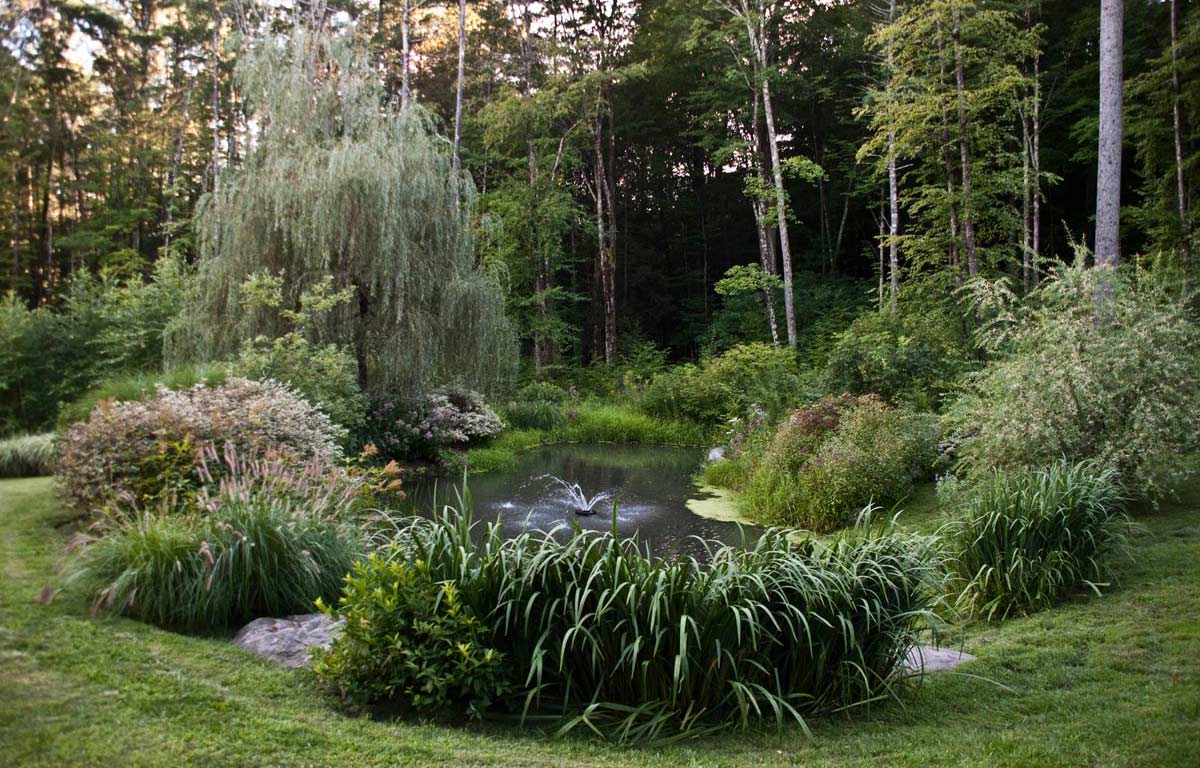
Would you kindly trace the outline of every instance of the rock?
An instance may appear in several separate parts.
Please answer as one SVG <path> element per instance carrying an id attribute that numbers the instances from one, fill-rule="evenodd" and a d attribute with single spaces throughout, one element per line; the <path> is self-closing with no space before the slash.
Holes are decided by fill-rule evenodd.
<path id="1" fill-rule="evenodd" d="M 254 620 L 242 628 L 234 638 L 234 643 L 262 657 L 287 667 L 296 668 L 306 666 L 310 660 L 309 649 L 317 646 L 328 648 L 339 633 L 342 625 L 341 621 L 335 622 L 322 612 L 281 618 L 262 618 Z"/>
<path id="2" fill-rule="evenodd" d="M 707 462 L 717 462 L 724 461 L 726 457 L 726 449 L 721 446 L 717 446 L 710 449 L 707 456 Z"/>
<path id="3" fill-rule="evenodd" d="M 912 672 L 929 673 L 947 671 L 976 658 L 970 654 L 956 650 L 939 648 L 933 646 L 917 645 L 909 651 L 905 663 L 907 668 Z"/>

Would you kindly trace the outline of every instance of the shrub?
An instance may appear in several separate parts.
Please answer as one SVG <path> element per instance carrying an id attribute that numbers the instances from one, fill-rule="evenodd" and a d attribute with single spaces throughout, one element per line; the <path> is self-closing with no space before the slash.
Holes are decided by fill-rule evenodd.
<path id="1" fill-rule="evenodd" d="M 1110 559 L 1124 551 L 1130 521 L 1123 511 L 1124 499 L 1116 472 L 1090 462 L 1074 463 L 1060 462 L 1045 468 L 1011 473 L 996 472 L 969 490 L 959 518 L 942 531 L 951 549 L 949 562 L 960 608 L 987 619 L 1002 619 L 1013 613 L 1050 607 L 1070 592 L 1086 587 L 1096 592 L 1112 578 Z"/>
<path id="2" fill-rule="evenodd" d="M 335 599 L 343 577 L 363 549 L 355 528 L 322 515 L 319 507 L 269 484 L 232 487 L 209 500 L 203 513 L 182 511 L 165 506 L 160 512 L 131 516 L 134 520 L 85 545 L 70 580 L 94 598 L 96 608 L 115 612 L 169 628 L 204 630 L 230 628 L 260 616 L 279 616 L 310 611 L 316 598 Z"/>
<path id="3" fill-rule="evenodd" d="M 860 395 L 874 393 L 891 402 L 909 402 L 921 408 L 933 408 L 940 402 L 943 392 L 951 388 L 967 365 L 966 357 L 962 350 L 929 332 L 928 327 L 915 326 L 904 317 L 894 318 L 882 312 L 870 312 L 860 316 L 839 336 L 829 356 L 825 372 L 825 386 L 828 391 Z"/>
<path id="4" fill-rule="evenodd" d="M 158 394 L 160 390 L 178 391 L 203 384 L 213 388 L 222 385 L 228 376 L 228 368 L 220 363 L 202 366 L 182 366 L 166 372 L 140 372 L 110 377 L 99 382 L 77 399 L 63 406 L 58 413 L 57 428 L 61 433 L 73 424 L 86 420 L 101 403 L 125 402 L 142 400 Z"/>
<path id="5" fill-rule="evenodd" d="M 781 423 L 760 457 L 753 457 L 754 466 L 743 491 L 741 501 L 749 515 L 765 523 L 798 526 L 820 532 L 833 530 L 850 522 L 850 515 L 871 503 L 885 503 L 899 500 L 911 490 L 913 479 L 928 473 L 935 457 L 936 423 L 931 417 L 891 408 L 877 398 L 845 396 L 826 399 L 814 406 L 793 412 Z"/>
<path id="6" fill-rule="evenodd" d="M 647 414 L 663 418 L 690 420 L 700 424 L 713 425 L 744 414 L 755 405 L 774 416 L 800 401 L 805 395 L 792 352 L 761 343 L 752 343 L 733 347 L 720 356 L 708 359 L 702 366 L 685 365 L 655 376 L 640 394 L 640 407 Z"/>
<path id="7" fill-rule="evenodd" d="M 508 425 L 516 429 L 532 429 L 549 431 L 561 425 L 566 420 L 566 412 L 562 405 L 547 401 L 513 401 L 505 405 L 502 410 L 503 416 Z"/>
<path id="8" fill-rule="evenodd" d="M 277 382 L 256 382 L 232 377 L 216 388 L 201 384 L 176 392 L 164 390 L 142 401 L 101 403 L 87 420 L 67 429 L 59 470 L 64 491 L 79 510 L 94 510 L 121 499 L 144 505 L 174 493 L 186 493 L 200 485 L 196 470 L 204 447 L 230 444 L 241 454 L 262 454 L 270 452 L 298 464 L 312 459 L 328 466 L 341 455 L 338 445 L 344 434 L 326 416 Z"/>
<path id="9" fill-rule="evenodd" d="M 444 388 L 414 399 L 378 397 L 372 409 L 367 435 L 383 457 L 401 460 L 427 459 L 441 461 L 445 450 L 465 448 L 469 443 L 487 440 L 503 431 L 503 423 L 478 392 L 460 388 Z"/>
<path id="10" fill-rule="evenodd" d="M 22 435 L 0 440 L 0 478 L 31 477 L 53 474 L 56 456 L 53 432 L 36 435 Z"/>
<path id="11" fill-rule="evenodd" d="M 462 600 L 453 581 L 434 583 L 426 563 L 397 561 L 375 556 L 357 564 L 346 578 L 336 609 L 321 605 L 330 616 L 344 620 L 344 631 L 330 649 L 318 654 L 313 669 L 319 680 L 346 702 L 358 705 L 389 703 L 424 713 L 466 709 L 478 715 L 509 690 L 509 672 L 502 654 L 490 646 L 487 627 Z"/>
<path id="12" fill-rule="evenodd" d="M 358 385 L 357 363 L 349 353 L 336 345 L 312 345 L 301 334 L 293 332 L 276 339 L 261 337 L 245 342 L 231 368 L 234 375 L 256 380 L 272 379 L 282 382 L 326 413 L 334 423 L 350 429 L 360 427 L 366 418 L 367 402 Z"/>
<path id="13" fill-rule="evenodd" d="M 1193 469 L 1187 458 L 1200 444 L 1200 330 L 1181 302 L 1151 283 L 1137 285 L 1124 276 L 1111 276 L 1103 311 L 1096 310 L 1099 276 L 1079 265 L 1051 278 L 1020 302 L 1002 285 L 980 284 L 993 293 L 994 320 L 983 337 L 995 360 L 969 381 L 966 393 L 949 410 L 949 425 L 965 438 L 960 445 L 961 469 L 968 477 L 987 478 L 993 469 L 1013 470 L 1047 465 L 1063 457 L 1073 462 L 1091 459 L 1116 468 L 1126 489 L 1152 498 L 1164 493 Z"/>
<path id="14" fill-rule="evenodd" d="M 772 719 L 781 722 L 893 695 L 904 659 L 935 598 L 928 586 L 932 576 L 924 539 L 876 532 L 830 543 L 792 542 L 779 532 L 767 531 L 751 548 L 712 546 L 707 564 L 685 559 L 664 560 L 643 555 L 635 543 L 606 534 L 577 532 L 567 541 L 530 533 L 506 540 L 493 525 L 481 536 L 473 535 L 468 518 L 448 510 L 402 524 L 389 554 L 410 569 L 427 568 L 432 584 L 454 584 L 456 596 L 487 626 L 487 639 L 477 646 L 502 652 L 517 694 L 511 704 L 525 715 L 555 714 L 563 718 L 562 732 L 580 728 L 620 740 L 644 740 Z M 376 610 L 376 593 L 350 583 L 339 614 L 350 619 L 356 609 Z M 375 659 L 368 655 L 355 663 L 370 678 Z M 479 687 L 494 691 L 490 669 Z"/>
<path id="15" fill-rule="evenodd" d="M 513 395 L 513 400 L 519 402 L 542 402 L 560 404 L 566 403 L 571 395 L 561 387 L 550 382 L 540 381 L 533 381 L 519 388 Z"/>

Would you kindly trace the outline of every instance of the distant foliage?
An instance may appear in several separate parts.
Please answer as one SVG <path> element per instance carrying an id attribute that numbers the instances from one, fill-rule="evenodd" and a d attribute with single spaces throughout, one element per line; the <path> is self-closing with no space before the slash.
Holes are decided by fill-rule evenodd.
<path id="1" fill-rule="evenodd" d="M 648 414 L 664 418 L 687 420 L 706 425 L 715 425 L 746 413 L 753 404 L 774 415 L 802 401 L 808 393 L 802 386 L 794 356 L 789 350 L 776 348 L 768 344 L 752 343 L 734 347 L 719 356 L 711 358 L 700 365 L 683 365 L 656 376 L 640 394 L 640 407 Z"/>
<path id="2" fill-rule="evenodd" d="M 356 564 L 346 579 L 336 606 L 321 606 L 332 617 L 344 620 L 344 630 L 330 650 L 318 653 L 313 670 L 323 685 L 348 703 L 356 705 L 397 704 L 422 716 L 469 711 L 479 715 L 510 690 L 512 673 L 503 654 L 490 645 L 490 629 L 463 600 L 454 581 L 433 581 L 428 563 L 391 560 L 372 554 L 368 560 Z"/>
<path id="3" fill-rule="evenodd" d="M 1200 446 L 1200 331 L 1182 302 L 1149 281 L 1138 284 L 1123 276 L 1112 276 L 1103 309 L 1097 310 L 1098 276 L 1094 270 L 1079 266 L 1062 270 L 1020 302 L 1001 284 L 980 284 L 981 311 L 991 318 L 983 337 L 995 360 L 969 379 L 968 391 L 950 408 L 949 425 L 964 438 L 960 450 L 963 470 L 971 477 L 987 477 L 993 468 L 1010 469 L 1044 466 L 1064 457 L 1072 461 L 1093 459 L 1118 470 L 1122 483 L 1133 492 L 1154 497 L 1166 492 L 1191 470 L 1187 457 Z"/>
<path id="4" fill-rule="evenodd" d="M 932 614 L 934 576 L 925 539 L 875 532 L 827 543 L 793 542 L 779 532 L 767 532 L 748 548 L 714 545 L 707 563 L 650 558 L 631 543 L 606 534 L 578 533 L 565 542 L 533 533 L 506 540 L 494 527 L 473 536 L 469 518 L 450 510 L 398 523 L 397 537 L 386 551 L 396 564 L 375 561 L 349 578 L 337 613 L 361 628 L 338 639 L 329 655 L 337 665 L 325 668 L 335 685 L 408 701 L 418 692 L 413 676 L 428 670 L 431 678 L 423 691 L 465 702 L 497 697 L 502 689 L 487 653 L 500 654 L 514 692 L 499 702 L 521 718 L 550 716 L 560 720 L 560 733 L 582 730 L 620 741 L 647 741 L 763 722 L 783 723 L 895 694 L 906 653 Z M 461 626 L 459 666 L 449 665 L 442 633 Z M 412 584 L 422 600 L 389 591 L 396 580 Z M 483 633 L 451 610 L 479 618 Z"/>
<path id="5" fill-rule="evenodd" d="M 148 504 L 173 493 L 185 493 L 198 485 L 197 469 L 204 447 L 232 445 L 244 454 L 272 453 L 298 463 L 314 460 L 330 464 L 340 456 L 339 445 L 345 434 L 324 415 L 282 384 L 231 378 L 216 387 L 200 384 L 181 391 L 163 390 L 143 400 L 99 404 L 86 421 L 75 424 L 66 431 L 59 471 L 64 491 L 75 506 L 82 510 L 94 510 L 116 501 Z"/>
<path id="6" fill-rule="evenodd" d="M 1003 619 L 1012 614 L 1049 607 L 1075 590 L 1089 589 L 1097 593 L 1112 580 L 1111 560 L 1125 552 L 1130 522 L 1123 510 L 1125 500 L 1116 472 L 1093 463 L 1057 463 L 1045 468 L 989 475 L 967 491 L 958 516 L 942 533 L 951 549 L 949 563 L 959 606 L 967 612 L 991 620 Z"/>
<path id="7" fill-rule="evenodd" d="M 32 435 L 22 435 L 0 440 L 0 478 L 33 477 L 53 474 L 56 461 L 55 437 L 53 433 Z"/>
<path id="8" fill-rule="evenodd" d="M 401 460 L 442 460 L 444 451 L 464 448 L 470 443 L 484 441 L 500 433 L 504 425 L 498 415 L 489 407 L 480 393 L 459 387 L 445 387 L 415 399 L 378 395 L 370 411 L 370 421 L 363 437 L 375 446 L 383 457 Z"/>
<path id="9" fill-rule="evenodd" d="M 74 401 L 101 378 L 125 371 L 161 369 L 163 328 L 178 312 L 187 270 L 177 259 L 160 259 L 149 283 L 136 276 L 123 282 L 111 277 L 95 278 L 84 270 L 74 277 L 60 305 L 30 310 L 12 294 L 0 300 L 0 433 L 45 429 L 53 427 L 60 404 Z"/>

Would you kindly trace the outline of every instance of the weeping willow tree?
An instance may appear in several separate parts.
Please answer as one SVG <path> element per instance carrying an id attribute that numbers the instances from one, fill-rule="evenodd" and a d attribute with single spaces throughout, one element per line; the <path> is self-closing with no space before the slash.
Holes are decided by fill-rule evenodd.
<path id="1" fill-rule="evenodd" d="M 355 355 L 363 388 L 417 390 L 448 379 L 487 390 L 510 374 L 516 359 L 515 343 L 497 283 L 475 262 L 469 217 L 475 193 L 469 178 L 453 171 L 451 144 L 436 133 L 428 113 L 413 103 L 398 111 L 390 104 L 365 52 L 345 35 L 297 30 L 287 39 L 262 42 L 242 57 L 235 75 L 250 105 L 252 145 L 243 164 L 222 174 L 214 190 L 199 204 L 195 227 L 200 258 L 187 313 L 173 329 L 166 346 L 171 360 L 225 359 L 246 339 L 288 331 L 288 316 L 323 282 L 343 297 L 308 333 L 314 342 L 341 344 Z M 245 286 L 264 274 L 281 279 L 281 301 L 269 304 L 247 302 Z"/>

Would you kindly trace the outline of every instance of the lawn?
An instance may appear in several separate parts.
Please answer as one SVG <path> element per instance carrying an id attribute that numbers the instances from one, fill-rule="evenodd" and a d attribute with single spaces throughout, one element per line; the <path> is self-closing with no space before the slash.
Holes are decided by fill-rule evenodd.
<path id="1" fill-rule="evenodd" d="M 901 707 L 892 703 L 846 717 L 813 722 L 811 739 L 798 728 L 728 735 L 673 747 L 617 748 L 581 739 L 557 740 L 503 726 L 446 726 L 345 717 L 328 706 L 303 673 L 279 669 L 231 646 L 225 639 L 180 636 L 125 619 L 91 618 L 84 604 L 59 592 L 44 605 L 44 589 L 58 587 L 65 544 L 71 533 L 47 479 L 0 481 L 0 764 L 16 766 L 269 765 L 291 766 L 500 765 L 705 766 L 709 765 L 1050 766 L 1194 766 L 1200 740 L 1200 486 L 1192 486 L 1181 501 L 1140 518 L 1145 530 L 1134 541 L 1135 561 L 1120 566 L 1121 584 L 1102 598 L 1081 598 L 1054 610 L 992 626 L 969 626 L 962 641 L 979 659 L 956 673 L 928 677 Z M 926 511 L 917 517 L 923 528 L 932 516 Z"/>

